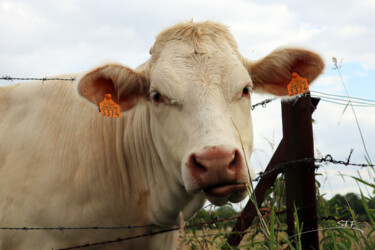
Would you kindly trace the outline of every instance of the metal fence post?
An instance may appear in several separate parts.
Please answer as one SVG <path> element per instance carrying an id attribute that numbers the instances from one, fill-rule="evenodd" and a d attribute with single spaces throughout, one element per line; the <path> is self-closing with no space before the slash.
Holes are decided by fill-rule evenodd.
<path id="1" fill-rule="evenodd" d="M 267 190 L 272 186 L 278 175 L 283 169 L 278 170 L 274 167 L 280 164 L 292 160 L 288 156 L 287 148 L 285 142 L 285 137 L 289 135 L 286 133 L 280 143 L 278 147 L 270 161 L 265 171 L 271 173 L 262 177 L 254 190 L 254 194 L 256 202 L 258 207 L 262 204 L 264 200 L 264 196 Z M 232 230 L 232 234 L 228 235 L 227 241 L 230 246 L 235 247 L 239 245 L 241 241 L 245 234 L 245 232 L 251 224 L 253 220 L 256 215 L 256 208 L 254 203 L 250 199 L 242 212 L 235 225 Z M 311 116 L 320 100 L 316 98 L 311 98 L 311 102 L 310 104 L 310 97 L 307 101 L 308 105 L 306 110 L 310 113 L 310 116 L 306 116 L 308 121 L 306 121 L 312 129 Z M 283 122 L 286 117 L 283 115 Z M 316 207 L 316 201 L 315 203 L 315 209 Z M 285 105 L 285 103 L 281 105 Z"/>
<path id="2" fill-rule="evenodd" d="M 294 213 L 296 208 L 298 216 L 301 239 L 302 249 L 319 249 L 318 223 L 315 178 L 315 168 L 314 161 L 298 163 L 284 168 L 286 192 L 287 214 L 288 236 L 296 236 L 295 218 Z M 283 137 L 285 141 L 286 151 L 286 156 L 289 161 L 297 160 L 307 158 L 314 158 L 314 150 L 312 124 L 312 120 L 311 115 L 313 106 L 311 103 L 311 98 L 309 92 L 297 100 L 293 99 L 282 103 L 283 131 Z"/>

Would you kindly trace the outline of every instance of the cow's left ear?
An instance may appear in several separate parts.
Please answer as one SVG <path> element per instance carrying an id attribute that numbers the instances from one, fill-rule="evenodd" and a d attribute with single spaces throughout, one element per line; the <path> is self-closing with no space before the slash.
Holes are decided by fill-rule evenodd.
<path id="1" fill-rule="evenodd" d="M 245 66 L 248 70 L 253 82 L 254 90 L 260 92 L 265 92 L 280 96 L 288 95 L 287 86 L 292 78 L 292 73 L 295 72 L 308 80 L 309 84 L 324 70 L 324 63 L 321 57 L 315 53 L 307 50 L 290 48 L 283 48 L 272 52 L 264 58 L 255 62 L 250 62 L 244 59 Z"/>
<path id="2" fill-rule="evenodd" d="M 105 94 L 111 94 L 113 101 L 119 105 L 122 112 L 129 110 L 134 106 L 139 98 L 147 96 L 149 89 L 149 84 L 143 72 L 138 72 L 118 64 L 108 64 L 92 70 L 81 77 L 78 81 L 77 86 L 77 90 L 80 95 L 91 102 L 97 105 L 104 100 Z"/>

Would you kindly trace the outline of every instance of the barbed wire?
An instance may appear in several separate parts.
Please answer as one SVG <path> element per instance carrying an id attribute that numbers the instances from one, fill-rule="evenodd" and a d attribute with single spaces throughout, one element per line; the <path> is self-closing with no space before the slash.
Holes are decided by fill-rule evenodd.
<path id="1" fill-rule="evenodd" d="M 177 228 L 172 228 L 158 231 L 154 232 L 146 233 L 133 236 L 127 237 L 124 238 L 120 237 L 114 240 L 105 241 L 92 243 L 85 243 L 80 245 L 64 248 L 60 248 L 56 250 L 68 250 L 75 249 L 84 248 L 102 245 L 105 245 L 113 243 L 119 243 L 123 241 L 131 240 L 144 237 L 151 236 L 163 233 L 165 233 L 178 230 L 181 228 L 179 227 L 175 227 Z"/>
<path id="2" fill-rule="evenodd" d="M 0 227 L 0 230 L 4 230 L 33 231 L 39 231 L 37 230 L 46 231 L 58 231 L 79 230 L 123 230 L 127 229 L 144 228 L 157 228 L 160 226 L 152 225 L 130 225 L 128 226 L 120 226 L 108 227 L 102 226 L 82 227 L 65 227 L 61 226 L 55 227 Z"/>
<path id="3" fill-rule="evenodd" d="M 301 163 L 330 163 L 338 165 L 352 166 L 361 167 L 375 167 L 375 165 L 371 164 L 353 163 L 350 162 L 350 158 L 353 151 L 351 150 L 350 154 L 347 160 L 346 161 L 340 160 L 336 160 L 329 154 L 322 158 L 305 158 L 297 160 L 285 162 L 286 163 L 279 164 L 275 166 L 270 170 L 263 172 L 262 171 L 257 174 L 258 176 L 251 181 L 259 181 L 260 179 L 261 178 L 270 174 L 277 173 L 283 168 L 286 167 Z M 314 169 L 318 169 L 319 168 L 323 166 L 321 165 L 314 165 Z"/>
<path id="4" fill-rule="evenodd" d="M 276 100 L 278 98 L 269 98 L 271 99 L 266 99 L 263 101 L 258 103 L 251 106 L 251 108 L 253 111 L 256 107 L 261 105 L 263 108 L 266 108 L 267 104 Z"/>
<path id="5" fill-rule="evenodd" d="M 173 231 L 176 231 L 181 229 L 181 227 L 171 227 L 173 228 L 169 228 L 152 232 L 136 235 L 122 238 L 122 237 L 112 240 L 99 242 L 91 243 L 86 243 L 79 245 L 65 248 L 61 248 L 57 250 L 67 250 L 83 248 L 109 244 L 113 243 L 117 243 L 121 242 L 135 239 L 165 233 Z M 214 220 L 213 220 L 206 222 L 199 223 L 191 225 L 187 225 L 182 228 L 186 229 L 190 229 L 196 227 L 201 227 L 205 225 L 209 225 L 218 223 L 219 222 L 234 220 L 239 219 L 240 215 L 232 217 Z"/>
<path id="6" fill-rule="evenodd" d="M 76 78 L 75 77 L 65 78 L 54 78 L 56 77 L 50 78 L 46 77 L 40 78 L 22 78 L 7 76 L 2 76 L 1 78 L 0 76 L 0 80 L 13 81 L 43 81 L 41 82 L 48 81 L 58 80 L 61 81 L 75 81 Z"/>
<path id="7" fill-rule="evenodd" d="M 36 227 L 0 227 L 0 230 L 14 230 L 22 231 L 43 230 L 47 230 L 45 231 L 52 230 L 64 231 L 73 230 L 122 230 L 126 229 L 145 228 L 161 228 L 160 226 L 154 225 L 137 225 L 133 226 L 129 225 L 130 226 L 123 226 L 105 227 L 101 226 L 85 227 Z M 233 220 L 238 218 L 238 216 L 214 220 L 191 225 L 187 226 L 189 227 L 195 227 L 226 221 Z"/>

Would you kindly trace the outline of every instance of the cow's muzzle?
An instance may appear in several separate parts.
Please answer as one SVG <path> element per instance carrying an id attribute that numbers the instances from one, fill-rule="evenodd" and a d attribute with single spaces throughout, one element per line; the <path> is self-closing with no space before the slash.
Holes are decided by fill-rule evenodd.
<path id="1" fill-rule="evenodd" d="M 227 146 L 209 146 L 191 154 L 188 159 L 187 167 L 197 189 L 203 189 L 204 192 L 209 200 L 229 200 L 237 202 L 243 199 L 246 195 L 246 184 L 248 178 L 245 171 L 244 162 L 242 155 L 238 149 Z"/>

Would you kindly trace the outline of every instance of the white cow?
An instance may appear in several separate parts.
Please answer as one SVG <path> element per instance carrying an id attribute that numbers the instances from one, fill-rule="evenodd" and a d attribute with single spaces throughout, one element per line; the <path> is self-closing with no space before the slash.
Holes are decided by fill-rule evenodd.
<path id="1" fill-rule="evenodd" d="M 0 88 L 0 227 L 74 227 L 93 226 L 154 225 L 160 228 L 139 228 L 130 230 L 22 231 L 0 230 L 0 249 L 55 249 L 90 243 L 117 239 L 157 231 L 177 224 L 180 210 L 187 220 L 201 208 L 207 198 L 218 206 L 228 201 L 239 202 L 247 195 L 246 187 L 253 173 L 247 166 L 253 147 L 250 93 L 254 90 L 282 96 L 287 94 L 286 86 L 290 81 L 292 72 L 297 72 L 311 82 L 320 74 L 324 67 L 322 59 L 313 52 L 300 49 L 287 48 L 276 50 L 262 60 L 251 62 L 240 55 L 234 38 L 224 25 L 209 22 L 197 23 L 188 22 L 176 25 L 159 34 L 150 52 L 152 57 L 135 70 L 118 64 L 107 64 L 80 75 L 66 75 L 62 77 L 77 77 L 75 84 L 61 81 L 33 82 Z M 175 247 L 176 231 L 119 243 L 100 245 L 93 249 L 169 249 Z M 98 106 L 106 94 L 111 94 L 114 102 L 119 103 L 123 118 L 102 117 L 98 111 Z"/>

